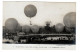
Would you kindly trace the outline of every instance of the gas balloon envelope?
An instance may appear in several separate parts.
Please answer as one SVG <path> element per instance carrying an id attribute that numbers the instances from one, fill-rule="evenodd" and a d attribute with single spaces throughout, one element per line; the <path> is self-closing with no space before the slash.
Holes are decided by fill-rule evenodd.
<path id="1" fill-rule="evenodd" d="M 37 33 L 39 30 L 39 26 L 38 25 L 35 25 L 31 26 L 31 29 L 33 33 Z"/>
<path id="2" fill-rule="evenodd" d="M 22 31 L 22 26 L 19 24 L 18 23 L 17 30 L 18 32 Z"/>
<path id="3" fill-rule="evenodd" d="M 65 25 L 65 26 L 70 27 L 75 27 L 76 25 L 76 12 L 69 12 L 71 13 L 67 13 L 64 17 L 63 21 Z"/>
<path id="4" fill-rule="evenodd" d="M 22 26 L 22 31 L 25 32 L 29 32 L 30 30 L 30 26 L 26 25 Z"/>
<path id="5" fill-rule="evenodd" d="M 67 13 L 64 17 L 63 21 L 65 25 L 66 32 L 75 32 L 76 24 L 76 12 L 69 12 L 71 13 Z"/>
<path id="6" fill-rule="evenodd" d="M 64 25 L 60 23 L 59 23 L 55 25 L 55 30 L 60 33 L 61 32 L 63 31 L 64 27 Z"/>
<path id="7" fill-rule="evenodd" d="M 10 19 L 6 20 L 5 25 L 6 29 L 10 31 L 11 32 L 15 32 L 17 28 L 18 24 L 17 20 L 13 18 L 8 18 Z"/>
<path id="8" fill-rule="evenodd" d="M 31 18 L 35 16 L 37 12 L 37 8 L 33 5 L 30 4 L 28 5 L 24 8 L 24 12 L 26 16 Z"/>

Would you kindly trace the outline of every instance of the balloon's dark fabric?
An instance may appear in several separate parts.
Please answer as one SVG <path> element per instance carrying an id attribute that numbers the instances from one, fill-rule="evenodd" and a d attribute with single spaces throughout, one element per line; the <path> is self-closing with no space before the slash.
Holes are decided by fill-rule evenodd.
<path id="1" fill-rule="evenodd" d="M 76 25 L 76 12 L 69 12 L 71 13 L 67 13 L 64 17 L 63 21 L 65 25 L 65 26 L 70 27 L 75 27 Z"/>
<path id="2" fill-rule="evenodd" d="M 30 18 L 35 16 L 37 12 L 37 8 L 33 5 L 29 4 L 31 5 L 27 5 L 24 9 L 24 12 L 27 17 L 31 17 Z"/>
<path id="3" fill-rule="evenodd" d="M 33 25 L 31 28 L 32 32 L 37 33 L 39 30 L 39 26 L 37 25 Z"/>
<path id="4" fill-rule="evenodd" d="M 30 26 L 26 25 L 22 26 L 22 31 L 25 32 L 29 32 L 30 30 Z"/>
<path id="5" fill-rule="evenodd" d="M 60 23 L 59 23 L 55 25 L 55 30 L 58 32 L 62 32 L 64 28 L 64 25 Z"/>
<path id="6" fill-rule="evenodd" d="M 7 30 L 12 31 L 10 32 L 16 31 L 18 24 L 17 20 L 13 18 L 10 18 L 5 22 L 5 26 Z"/>

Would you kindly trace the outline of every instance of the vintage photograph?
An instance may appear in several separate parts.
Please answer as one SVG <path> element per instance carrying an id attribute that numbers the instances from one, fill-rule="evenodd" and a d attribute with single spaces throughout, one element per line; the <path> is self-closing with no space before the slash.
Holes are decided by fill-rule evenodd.
<path id="1" fill-rule="evenodd" d="M 2 44 L 68 44 L 72 45 L 70 44 L 76 45 L 76 3 L 74 2 L 36 2 L 20 1 L 21 2 L 17 1 L 4 1 L 3 4 L 3 27 L 2 25 L 3 29 L 3 33 L 2 35 L 3 37 Z"/>

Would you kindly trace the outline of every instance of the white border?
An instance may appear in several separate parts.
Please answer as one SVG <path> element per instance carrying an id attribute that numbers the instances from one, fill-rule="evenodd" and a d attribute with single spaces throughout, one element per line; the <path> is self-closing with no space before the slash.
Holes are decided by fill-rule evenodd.
<path id="1" fill-rule="evenodd" d="M 60 44 L 62 45 L 58 44 L 3 44 L 3 49 L 6 50 L 21 50 L 19 49 L 24 50 L 75 50 L 76 46 L 74 45 L 69 45 L 65 44 L 67 45 Z"/>
<path id="2" fill-rule="evenodd" d="M 2 0 L 5 1 L 43 1 L 54 2 L 76 2 L 76 0 Z"/>

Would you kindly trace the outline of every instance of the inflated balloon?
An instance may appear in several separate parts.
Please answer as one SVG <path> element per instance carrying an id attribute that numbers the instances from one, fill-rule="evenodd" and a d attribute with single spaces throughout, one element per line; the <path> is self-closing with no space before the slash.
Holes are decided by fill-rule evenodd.
<path id="1" fill-rule="evenodd" d="M 6 29 L 7 29 L 12 32 L 15 31 L 16 31 L 18 24 L 17 20 L 13 18 L 9 18 L 5 23 L 5 25 Z"/>
<path id="2" fill-rule="evenodd" d="M 33 5 L 29 4 L 31 5 L 27 5 L 24 9 L 24 12 L 27 17 L 31 17 L 30 18 L 35 16 L 37 12 L 37 8 Z"/>
<path id="3" fill-rule="evenodd" d="M 70 27 L 75 27 L 76 25 L 76 12 L 71 12 L 67 14 L 64 16 L 64 17 L 63 21 L 65 25 L 65 26 Z"/>
<path id="4" fill-rule="evenodd" d="M 55 30 L 58 32 L 62 32 L 64 28 L 64 25 L 60 23 L 59 23 L 55 25 Z"/>
<path id="5" fill-rule="evenodd" d="M 39 30 L 39 26 L 35 25 L 34 24 L 31 28 L 32 32 L 37 33 Z"/>
<path id="6" fill-rule="evenodd" d="M 19 24 L 18 23 L 17 30 L 17 31 L 21 31 L 22 29 L 21 25 Z"/>
<path id="7" fill-rule="evenodd" d="M 30 26 L 26 25 L 22 26 L 22 31 L 25 32 L 29 32 L 30 30 Z"/>

